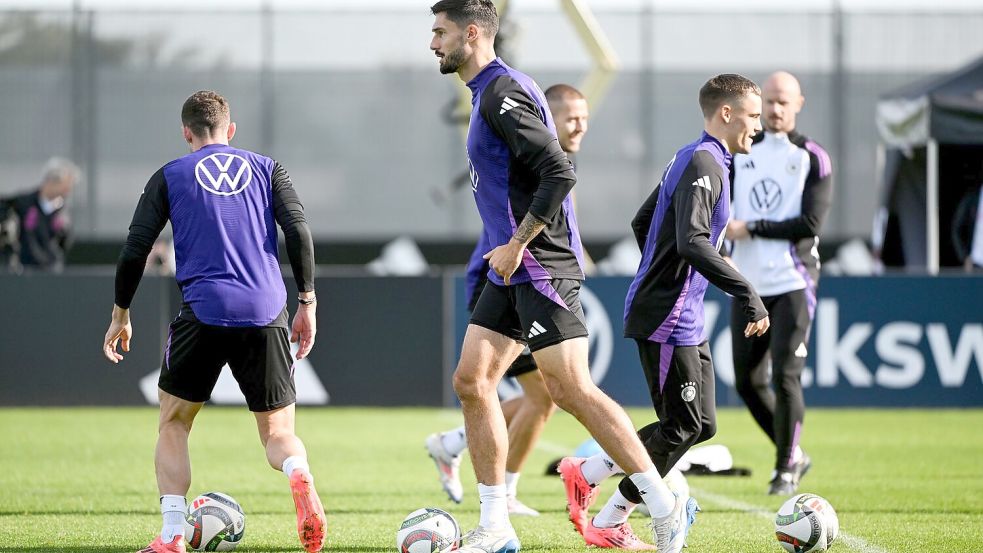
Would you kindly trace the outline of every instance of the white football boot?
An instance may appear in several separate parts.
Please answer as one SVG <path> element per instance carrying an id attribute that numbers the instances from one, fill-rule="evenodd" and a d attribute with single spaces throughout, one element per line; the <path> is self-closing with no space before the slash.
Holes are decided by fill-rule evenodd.
<path id="1" fill-rule="evenodd" d="M 463 496 L 463 487 L 460 478 L 461 455 L 453 456 L 448 453 L 444 447 L 440 433 L 434 433 L 427 437 L 425 444 L 429 454 L 436 466 L 442 486 L 450 499 L 456 503 L 461 503 Z"/>

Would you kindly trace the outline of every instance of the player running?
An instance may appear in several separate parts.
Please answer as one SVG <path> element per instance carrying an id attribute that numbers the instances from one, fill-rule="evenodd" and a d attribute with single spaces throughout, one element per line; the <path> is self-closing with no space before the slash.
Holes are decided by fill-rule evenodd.
<path id="1" fill-rule="evenodd" d="M 714 376 L 704 319 L 704 294 L 709 282 L 735 297 L 739 312 L 746 322 L 743 332 L 747 336 L 761 336 L 769 327 L 767 312 L 754 289 L 719 253 L 729 216 L 729 170 L 733 154 L 750 152 L 752 138 L 760 129 L 761 100 L 758 86 L 740 75 L 726 74 L 712 78 L 700 89 L 699 102 L 705 118 L 705 131 L 699 139 L 681 148 L 669 163 L 660 182 L 641 207 L 631 225 L 644 256 L 627 295 L 625 307 L 625 336 L 635 339 L 653 403 L 659 419 L 638 432 L 660 474 L 665 475 L 690 447 L 712 437 L 716 430 Z M 623 479 L 614 495 L 589 523 L 587 511 L 596 494 L 594 486 L 606 478 L 622 471 L 615 460 L 603 453 L 588 459 L 564 458 L 559 467 L 568 487 L 568 510 L 588 542 L 603 547 L 622 547 L 616 538 L 631 530 L 626 521 L 633 509 L 645 499 L 645 492 L 630 478 Z M 678 534 L 671 543 L 672 550 L 682 546 L 686 534 Z M 699 508 L 690 500 L 691 517 Z"/>

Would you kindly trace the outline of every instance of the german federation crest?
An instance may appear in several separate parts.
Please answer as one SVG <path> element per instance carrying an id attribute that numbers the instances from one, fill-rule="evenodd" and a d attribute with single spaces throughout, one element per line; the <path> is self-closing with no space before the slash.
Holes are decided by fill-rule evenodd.
<path id="1" fill-rule="evenodd" d="M 199 185 L 209 193 L 222 196 L 232 196 L 240 193 L 252 182 L 253 172 L 249 163 L 241 156 L 229 153 L 214 153 L 198 161 L 195 167 L 195 177 Z"/>
<path id="2" fill-rule="evenodd" d="M 683 401 L 687 402 L 691 402 L 696 398 L 696 393 L 695 382 L 686 382 L 681 386 L 681 390 L 680 394 Z"/>

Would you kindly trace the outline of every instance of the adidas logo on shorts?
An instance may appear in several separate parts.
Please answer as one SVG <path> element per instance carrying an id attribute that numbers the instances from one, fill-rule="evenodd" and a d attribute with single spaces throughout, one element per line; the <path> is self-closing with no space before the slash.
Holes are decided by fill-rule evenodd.
<path id="1" fill-rule="evenodd" d="M 541 325 L 538 322 L 534 321 L 531 326 L 530 331 L 527 338 L 533 338 L 547 332 L 547 330 Z"/>

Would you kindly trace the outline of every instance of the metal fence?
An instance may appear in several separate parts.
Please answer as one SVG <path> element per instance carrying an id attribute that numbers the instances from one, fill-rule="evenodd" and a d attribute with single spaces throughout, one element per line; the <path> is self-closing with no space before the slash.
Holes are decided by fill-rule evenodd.
<path id="1" fill-rule="evenodd" d="M 370 0 L 347 7 L 216 9 L 77 9 L 60 11 L 0 11 L 0 195 L 34 185 L 44 159 L 55 154 L 76 159 L 86 175 L 73 200 L 74 223 L 81 239 L 122 238 L 144 183 L 159 166 L 186 151 L 180 136 L 179 107 L 192 91 L 213 87 L 229 98 L 239 130 L 235 144 L 272 155 L 288 168 L 304 201 L 317 239 L 383 238 L 404 234 L 427 239 L 471 239 L 480 226 L 467 188 L 454 186 L 467 167 L 460 130 L 447 115 L 459 92 L 453 77 L 440 76 L 428 47 L 432 19 L 425 4 L 386 2 L 384 10 Z M 771 7 L 724 4 L 702 7 L 654 1 L 627 2 L 588 1 L 622 65 L 604 101 L 593 106 L 591 128 L 579 159 L 578 206 L 583 233 L 594 240 L 626 236 L 627 223 L 675 150 L 698 135 L 702 124 L 696 101 L 697 88 L 715 72 L 740 72 L 758 80 L 779 68 L 799 75 L 807 100 L 798 128 L 828 147 L 838 174 L 835 203 L 824 234 L 832 239 L 868 235 L 878 196 L 875 168 L 874 104 L 881 93 L 926 75 L 949 70 L 983 53 L 983 6 L 841 9 L 838 4 Z M 591 62 L 558 3 L 511 1 L 504 29 L 510 64 L 533 75 L 543 87 L 562 81 L 578 84 Z"/>

